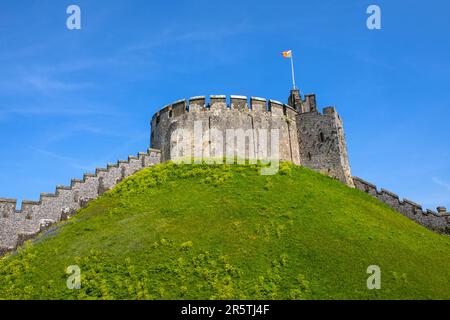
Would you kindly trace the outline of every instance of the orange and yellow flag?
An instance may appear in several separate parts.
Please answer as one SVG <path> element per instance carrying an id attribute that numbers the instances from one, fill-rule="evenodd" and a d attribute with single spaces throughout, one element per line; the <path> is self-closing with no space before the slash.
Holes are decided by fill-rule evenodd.
<path id="1" fill-rule="evenodd" d="M 285 58 L 291 58 L 292 56 L 292 50 L 287 50 L 289 51 L 284 51 L 282 52 L 282 56 Z"/>

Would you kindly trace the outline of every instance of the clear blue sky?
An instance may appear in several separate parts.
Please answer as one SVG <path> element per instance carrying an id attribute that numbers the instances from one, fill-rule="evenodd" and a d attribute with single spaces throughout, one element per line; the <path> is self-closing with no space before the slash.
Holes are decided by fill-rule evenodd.
<path id="1" fill-rule="evenodd" d="M 1 0 L 0 8 L 0 197 L 37 200 L 40 192 L 53 192 L 57 184 L 69 184 L 71 178 L 80 178 L 84 172 L 93 172 L 96 168 L 145 150 L 149 144 L 149 120 L 155 111 L 173 101 L 195 95 L 234 94 L 265 97 L 285 101 L 290 90 L 290 65 L 281 56 L 281 50 L 293 49 L 296 60 L 297 82 L 303 93 L 316 93 L 320 108 L 334 104 L 344 120 L 351 166 L 354 174 L 430 208 L 442 205 L 450 206 L 450 36 L 450 1 L 367 1 L 363 0 L 281 1 L 98 1 L 61 1 Z M 382 31 L 371 31 L 366 28 L 366 8 L 372 3 L 380 5 L 382 12 Z M 69 31 L 66 27 L 66 9 L 71 3 L 81 6 L 82 30 Z"/>

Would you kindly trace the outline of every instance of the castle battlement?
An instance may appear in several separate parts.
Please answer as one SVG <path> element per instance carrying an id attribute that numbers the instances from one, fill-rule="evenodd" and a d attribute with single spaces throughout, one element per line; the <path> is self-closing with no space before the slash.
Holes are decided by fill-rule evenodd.
<path id="1" fill-rule="evenodd" d="M 447 232 L 450 225 L 450 212 L 446 212 L 446 207 L 438 207 L 437 212 L 429 209 L 424 210 L 421 205 L 405 198 L 404 197 L 401 201 L 398 195 L 388 190 L 382 188 L 378 191 L 377 186 L 358 177 L 353 177 L 354 184 L 356 188 L 378 199 L 395 210 L 401 213 L 407 217 L 426 227 L 435 231 L 443 232 Z"/>
<path id="2" fill-rule="evenodd" d="M 41 193 L 38 201 L 30 201 L 26 200 L 22 201 L 20 210 L 16 209 L 18 203 L 16 199 L 0 199 L 0 254 L 10 251 L 14 249 L 28 239 L 32 238 L 55 223 L 66 219 L 70 216 L 77 210 L 87 205 L 90 200 L 95 199 L 106 191 L 112 188 L 126 177 L 131 175 L 140 169 L 160 163 L 160 154 L 159 150 L 150 149 L 145 153 L 138 153 L 137 156 L 129 156 L 127 160 L 120 160 L 115 164 L 108 164 L 107 168 L 97 168 L 94 173 L 87 173 L 83 175 L 83 179 L 72 179 L 69 186 L 57 186 L 54 193 Z"/>
<path id="3" fill-rule="evenodd" d="M 250 97 L 239 95 L 231 95 L 228 97 L 225 95 L 210 95 L 208 100 L 206 96 L 197 96 L 186 99 L 181 99 L 165 106 L 153 115 L 152 121 L 162 117 L 176 117 L 184 113 L 195 112 L 220 111 L 228 111 L 235 110 L 249 112 L 262 112 L 289 115 L 295 115 L 299 112 L 289 105 L 275 100 L 258 97 Z"/>
<path id="4" fill-rule="evenodd" d="M 151 124 L 151 146 L 161 150 L 162 161 L 174 159 L 170 152 L 170 147 L 174 145 L 171 136 L 177 129 L 192 130 L 195 121 L 202 122 L 202 134 L 209 134 L 209 144 L 203 148 L 211 148 L 217 136 L 209 133 L 211 129 L 218 129 L 223 132 L 227 129 L 244 130 L 277 128 L 280 132 L 279 152 L 281 161 L 289 161 L 312 169 L 340 180 L 346 184 L 368 193 L 413 220 L 433 230 L 445 231 L 450 222 L 450 213 L 446 213 L 446 208 L 438 207 L 437 212 L 432 210 L 423 210 L 421 206 L 407 199 L 401 200 L 399 196 L 389 190 L 383 189 L 378 190 L 376 186 L 359 178 L 351 176 L 347 152 L 343 123 L 334 106 L 326 106 L 319 113 L 315 94 L 306 94 L 302 99 L 299 90 L 292 90 L 287 104 L 275 100 L 258 97 L 249 97 L 242 95 L 210 95 L 209 99 L 205 96 L 198 96 L 180 100 L 166 106 L 153 116 Z M 246 146 L 245 154 L 256 157 L 260 154 L 268 154 L 267 150 L 260 152 Z M 186 148 L 191 153 L 194 148 Z M 206 150 L 205 154 L 211 154 L 210 150 Z M 258 141 L 252 142 L 259 147 Z M 188 157 L 193 154 L 181 154 Z M 192 131 L 188 136 L 193 137 Z M 222 136 L 219 140 L 225 141 Z"/>
<path id="5" fill-rule="evenodd" d="M 151 122 L 151 148 L 147 151 L 95 170 L 95 173 L 85 173 L 82 179 L 72 179 L 69 186 L 57 186 L 54 193 L 41 193 L 38 201 L 22 201 L 21 208 L 17 210 L 17 199 L 0 199 L 0 255 L 15 248 L 57 222 L 67 219 L 91 200 L 95 199 L 124 179 L 141 169 L 182 156 L 193 156 L 192 151 L 196 152 L 193 137 L 194 124 L 200 123 L 201 136 L 207 136 L 207 143 L 201 146 L 200 154 L 210 155 L 218 140 L 227 142 L 221 147 L 226 148 L 232 143 L 232 152 L 242 151 L 251 158 L 259 159 L 270 154 L 270 149 L 256 132 L 277 129 L 279 161 L 288 161 L 320 172 L 367 193 L 378 199 L 411 219 L 433 230 L 449 233 L 450 215 L 444 207 L 438 207 L 437 212 L 432 210 L 423 210 L 421 206 L 407 199 L 400 200 L 399 196 L 385 189 L 378 190 L 375 185 L 351 175 L 342 119 L 333 106 L 324 107 L 321 114 L 318 110 L 315 94 L 307 94 L 302 99 L 299 90 L 292 90 L 287 104 L 271 99 L 238 95 L 227 96 L 223 95 L 199 96 L 178 100 L 164 107 L 153 115 Z M 172 136 L 179 128 L 188 133 L 183 139 L 194 148 L 180 149 L 187 154 L 171 155 L 171 148 L 180 141 Z M 247 142 L 242 145 L 235 145 L 234 139 L 226 140 L 220 135 L 230 129 L 244 135 Z"/>
<path id="6" fill-rule="evenodd" d="M 308 167 L 338 179 L 350 186 L 353 186 L 347 154 L 342 122 L 334 107 L 325 107 L 322 113 L 318 112 L 315 94 L 307 94 L 303 100 L 298 90 L 292 90 L 287 104 L 271 99 L 253 96 L 249 98 L 243 95 L 221 95 L 199 96 L 178 100 L 164 107 L 153 115 L 151 122 L 151 146 L 160 150 L 162 155 L 162 161 L 172 160 L 176 157 L 191 157 L 195 149 L 194 143 L 186 143 L 192 148 L 182 148 L 181 154 L 171 155 L 170 150 L 173 145 L 171 138 L 178 128 L 187 132 L 185 139 L 193 138 L 194 123 L 200 123 L 202 132 L 207 134 L 214 129 L 223 133 L 229 130 L 266 130 L 279 129 L 279 159 Z M 270 155 L 269 147 L 257 141 L 258 137 L 250 137 L 253 141 L 254 146 L 246 146 L 245 150 L 236 150 L 244 154 L 248 154 L 250 158 L 257 158 L 261 155 Z M 211 135 L 209 145 L 215 145 L 216 140 L 225 141 L 226 136 Z M 209 146 L 210 150 L 203 150 L 204 154 L 210 155 L 215 147 Z M 220 154 L 225 154 L 226 142 L 224 148 Z"/>

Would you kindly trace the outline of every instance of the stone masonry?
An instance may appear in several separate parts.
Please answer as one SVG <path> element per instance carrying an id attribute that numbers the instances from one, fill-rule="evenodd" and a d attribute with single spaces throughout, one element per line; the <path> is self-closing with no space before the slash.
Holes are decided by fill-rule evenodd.
<path id="1" fill-rule="evenodd" d="M 190 134 L 183 138 L 191 148 L 181 149 L 181 156 L 192 158 L 199 154 L 211 155 L 216 141 L 224 141 L 222 155 L 226 154 L 227 144 L 233 144 L 233 151 L 241 147 L 245 148 L 245 155 L 250 159 L 261 159 L 271 154 L 270 145 L 262 143 L 257 132 L 265 130 L 277 129 L 279 133 L 278 151 L 280 161 L 289 161 L 295 164 L 304 166 L 339 180 L 349 186 L 370 194 L 407 217 L 432 230 L 443 233 L 450 233 L 450 213 L 443 207 L 438 207 L 437 212 L 430 210 L 422 210 L 421 206 L 407 199 L 400 200 L 397 195 L 384 189 L 379 190 L 372 184 L 351 175 L 342 119 L 333 107 L 325 107 L 321 114 L 317 108 L 315 94 L 307 94 L 302 99 L 299 90 L 291 90 L 287 104 L 262 98 L 231 95 L 228 100 L 225 95 L 214 95 L 209 97 L 209 103 L 205 96 L 192 97 L 188 100 L 179 100 L 163 108 L 151 118 L 151 149 L 143 153 L 96 170 L 95 174 L 85 174 L 82 180 L 73 179 L 70 186 L 57 186 L 54 194 L 41 194 L 39 201 L 23 201 L 20 210 L 16 210 L 16 199 L 0 199 L 0 256 L 15 249 L 25 241 L 34 237 L 55 223 L 67 219 L 91 200 L 96 198 L 114 187 L 117 183 L 141 169 L 176 158 L 171 152 L 173 146 L 180 143 L 180 137 L 174 139 L 173 134 L 177 129 L 187 130 Z M 235 135 L 245 135 L 245 146 L 236 146 L 233 141 L 228 141 L 224 135 L 227 130 L 234 130 Z M 194 144 L 193 139 L 196 124 L 202 136 L 209 134 L 207 144 L 199 147 Z"/>
<path id="2" fill-rule="evenodd" d="M 201 124 L 202 135 L 209 134 L 209 145 L 202 148 L 212 148 L 216 140 L 224 141 L 222 154 L 226 154 L 227 144 L 225 131 L 232 129 L 238 134 L 251 135 L 245 146 L 245 154 L 250 158 L 261 159 L 260 154 L 266 155 L 266 159 L 271 154 L 270 150 L 260 150 L 270 147 L 259 142 L 257 132 L 262 129 L 269 131 L 274 128 L 279 130 L 279 160 L 288 161 L 298 165 L 302 165 L 335 178 L 352 187 L 353 183 L 347 153 L 343 124 L 334 107 L 323 108 L 323 115 L 317 111 L 315 95 L 306 95 L 303 101 L 298 90 L 292 90 L 289 99 L 291 105 L 272 100 L 257 97 L 231 96 L 227 105 L 227 97 L 222 95 L 210 96 L 208 104 L 204 95 L 190 98 L 188 103 L 184 100 L 180 100 L 163 108 L 153 116 L 151 124 L 151 147 L 161 150 L 162 162 L 180 157 L 195 158 L 194 129 L 194 124 Z M 192 140 L 188 142 L 191 146 L 183 155 L 183 150 L 175 156 L 170 154 L 174 144 L 181 142 L 173 138 L 175 131 L 181 128 L 190 133 L 181 138 Z M 219 131 L 219 136 L 212 134 L 214 128 Z M 212 150 L 207 150 L 206 154 L 213 154 Z M 232 149 L 236 147 L 232 140 L 233 145 Z"/>
<path id="3" fill-rule="evenodd" d="M 441 233 L 450 234 L 450 212 L 447 212 L 446 207 L 438 207 L 437 212 L 429 209 L 426 210 L 422 209 L 422 206 L 410 200 L 406 199 L 400 200 L 399 196 L 394 193 L 382 188 L 378 191 L 376 186 L 369 182 L 357 177 L 353 177 L 354 184 L 356 188 L 378 199 L 390 207 L 412 220 L 434 231 Z"/>
<path id="4" fill-rule="evenodd" d="M 73 179 L 70 186 L 56 186 L 56 193 L 48 194 L 41 194 L 39 201 L 23 201 L 21 210 L 16 210 L 16 199 L 0 199 L 0 256 L 7 252 L 11 251 L 19 246 L 25 241 L 34 237 L 43 230 L 47 229 L 53 224 L 66 219 L 72 215 L 79 209 L 87 205 L 90 200 L 95 199 L 106 191 L 114 187 L 117 183 L 141 169 L 147 167 L 160 163 L 160 154 L 159 150 L 150 149 L 145 153 L 140 153 L 135 156 L 129 156 L 127 161 L 122 160 L 114 164 L 108 164 L 107 168 L 98 168 L 95 174 L 85 174 L 82 180 L 77 179 Z"/>
<path id="5" fill-rule="evenodd" d="M 450 227 L 450 215 L 444 207 L 438 207 L 437 212 L 432 210 L 422 210 L 421 206 L 407 199 L 400 200 L 398 196 L 384 189 L 378 192 L 375 186 L 357 177 L 352 177 L 348 157 L 344 130 L 342 120 L 334 107 L 327 107 L 320 113 L 317 107 L 315 94 L 307 94 L 302 98 L 299 90 L 291 90 L 287 104 L 272 100 L 267 100 L 263 98 L 231 95 L 228 100 L 225 95 L 214 95 L 209 97 L 209 103 L 204 95 L 190 98 L 188 102 L 183 99 L 166 106 L 154 115 L 151 122 L 151 146 L 161 151 L 162 162 L 176 158 L 170 154 L 174 144 L 180 142 L 173 140 L 173 133 L 178 129 L 182 128 L 191 132 L 188 136 L 189 142 L 193 146 L 185 151 L 191 154 L 178 154 L 177 157 L 184 156 L 191 158 L 195 158 L 193 154 L 198 154 L 193 141 L 194 131 L 194 123 L 201 123 L 202 134 L 206 134 L 210 129 L 219 129 L 223 134 L 227 129 L 240 130 L 241 134 L 250 134 L 261 129 L 279 128 L 279 157 L 281 161 L 289 161 L 309 168 L 337 179 L 349 186 L 368 193 L 409 218 L 434 231 L 445 233 L 449 233 Z M 246 145 L 245 154 L 252 158 L 260 159 L 255 148 L 250 145 L 251 143 L 260 145 L 257 138 L 253 137 Z M 203 152 L 214 144 L 214 140 L 218 138 L 225 142 L 224 149 L 226 149 L 226 136 L 218 137 L 210 134 L 209 140 L 210 145 L 202 146 Z M 271 154 L 267 150 L 261 154 Z"/>

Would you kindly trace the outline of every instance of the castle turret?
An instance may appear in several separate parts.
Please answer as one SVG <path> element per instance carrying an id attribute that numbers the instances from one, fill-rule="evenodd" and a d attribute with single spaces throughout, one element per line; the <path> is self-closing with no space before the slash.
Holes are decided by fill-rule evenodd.
<path id="1" fill-rule="evenodd" d="M 316 99 L 316 98 L 315 94 L 307 94 L 306 93 L 305 98 L 303 105 L 303 112 L 317 112 Z"/>
<path id="2" fill-rule="evenodd" d="M 353 186 L 353 182 L 350 169 L 343 125 L 342 121 L 334 107 L 328 107 L 323 109 L 323 114 L 317 111 L 316 100 L 314 94 L 305 95 L 305 100 L 302 106 L 303 110 L 298 112 L 297 119 L 297 126 L 299 143 L 300 161 L 301 165 L 328 175 L 338 179 L 349 186 Z"/>
<path id="3" fill-rule="evenodd" d="M 348 158 L 342 121 L 333 107 L 325 108 L 321 114 L 317 109 L 315 94 L 307 94 L 303 102 L 299 89 L 292 89 L 290 95 L 288 104 L 256 97 L 230 96 L 230 105 L 227 105 L 227 98 L 223 95 L 211 95 L 208 104 L 204 96 L 189 99 L 189 107 L 184 99 L 166 106 L 152 118 L 151 141 L 152 147 L 161 150 L 161 161 L 185 158 L 222 158 L 226 154 L 229 159 L 239 158 L 267 160 L 272 148 L 269 143 L 277 144 L 277 156 L 280 161 L 288 161 L 321 172 L 337 179 L 348 185 L 353 186 Z M 276 130 L 278 135 L 273 142 L 271 136 Z M 238 142 L 237 137 L 244 137 L 241 146 Z M 229 139 L 228 133 L 233 136 Z"/>
<path id="4" fill-rule="evenodd" d="M 293 108 L 299 112 L 303 112 L 303 106 L 302 100 L 299 89 L 292 89 L 288 98 L 288 105 L 289 105 Z"/>

